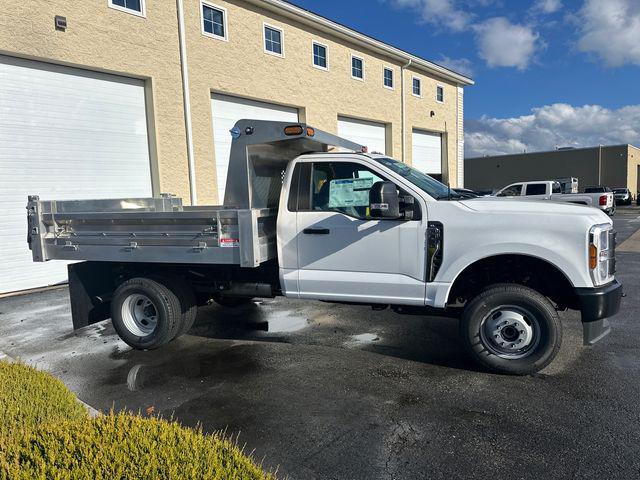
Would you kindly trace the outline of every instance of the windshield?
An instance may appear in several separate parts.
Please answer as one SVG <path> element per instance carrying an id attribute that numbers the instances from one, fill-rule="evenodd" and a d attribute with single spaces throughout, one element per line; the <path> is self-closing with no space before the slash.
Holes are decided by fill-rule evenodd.
<path id="1" fill-rule="evenodd" d="M 621 194 L 626 194 L 627 192 L 627 190 L 623 188 L 617 188 L 619 189 L 614 189 L 614 193 Z"/>
<path id="2" fill-rule="evenodd" d="M 404 178 L 437 200 L 441 200 L 450 198 L 459 199 L 464 197 L 450 189 L 449 187 L 416 169 L 396 160 L 385 157 L 372 158 Z"/>

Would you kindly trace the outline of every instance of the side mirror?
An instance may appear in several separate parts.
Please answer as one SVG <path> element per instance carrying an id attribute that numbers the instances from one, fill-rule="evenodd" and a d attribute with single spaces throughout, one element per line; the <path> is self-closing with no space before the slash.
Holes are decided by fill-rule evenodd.
<path id="1" fill-rule="evenodd" d="M 399 197 L 396 185 L 392 182 L 386 182 L 381 181 L 374 183 L 369 192 L 370 214 L 371 218 L 377 218 L 396 219 L 400 218 Z"/>

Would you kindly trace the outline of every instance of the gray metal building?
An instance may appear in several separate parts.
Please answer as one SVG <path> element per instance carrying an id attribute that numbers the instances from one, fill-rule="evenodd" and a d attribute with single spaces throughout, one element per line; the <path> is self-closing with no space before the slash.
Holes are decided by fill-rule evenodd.
<path id="1" fill-rule="evenodd" d="M 497 189 L 514 182 L 552 179 L 570 177 L 578 177 L 580 189 L 593 185 L 600 185 L 612 187 L 628 187 L 634 195 L 640 190 L 640 149 L 631 145 L 624 145 L 563 149 L 551 151 L 468 158 L 465 159 L 465 187 L 477 190 Z"/>

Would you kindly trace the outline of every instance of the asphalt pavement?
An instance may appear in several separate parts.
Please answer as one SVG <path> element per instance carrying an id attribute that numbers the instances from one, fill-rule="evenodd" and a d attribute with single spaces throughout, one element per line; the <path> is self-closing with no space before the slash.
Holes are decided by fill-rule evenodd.
<path id="1" fill-rule="evenodd" d="M 614 219 L 619 235 L 618 274 L 627 294 L 620 313 L 612 319 L 612 333 L 593 348 L 581 346 L 581 328 L 577 312 L 562 312 L 564 344 L 555 362 L 541 373 L 525 377 L 500 376 L 480 370 L 466 358 L 458 341 L 456 320 L 447 318 L 397 315 L 389 311 L 377 312 L 364 307 L 274 299 L 235 310 L 214 306 L 201 309 L 193 332 L 156 351 L 135 352 L 118 339 L 108 321 L 73 332 L 66 288 L 0 299 L 0 351 L 48 370 L 63 380 L 83 401 L 101 410 L 126 409 L 170 416 L 187 425 L 201 424 L 206 431 L 225 430 L 266 466 L 291 479 L 433 479 L 488 478 L 499 479 L 640 478 L 640 341 L 639 304 L 640 242 L 631 238 L 640 228 L 640 210 L 620 209 Z"/>

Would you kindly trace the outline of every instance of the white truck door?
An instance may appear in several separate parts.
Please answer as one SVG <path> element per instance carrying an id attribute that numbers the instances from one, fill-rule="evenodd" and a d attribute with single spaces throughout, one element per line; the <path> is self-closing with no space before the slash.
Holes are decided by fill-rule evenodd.
<path id="1" fill-rule="evenodd" d="M 420 219 L 427 212 L 421 212 L 417 200 L 413 208 L 419 212 L 415 220 L 385 220 L 369 218 L 369 191 L 374 182 L 387 180 L 363 163 L 354 160 L 344 161 L 321 160 L 306 164 L 300 179 L 300 193 L 296 217 L 297 231 L 296 240 L 299 298 L 344 301 L 417 305 L 425 305 L 425 231 L 426 219 Z"/>

